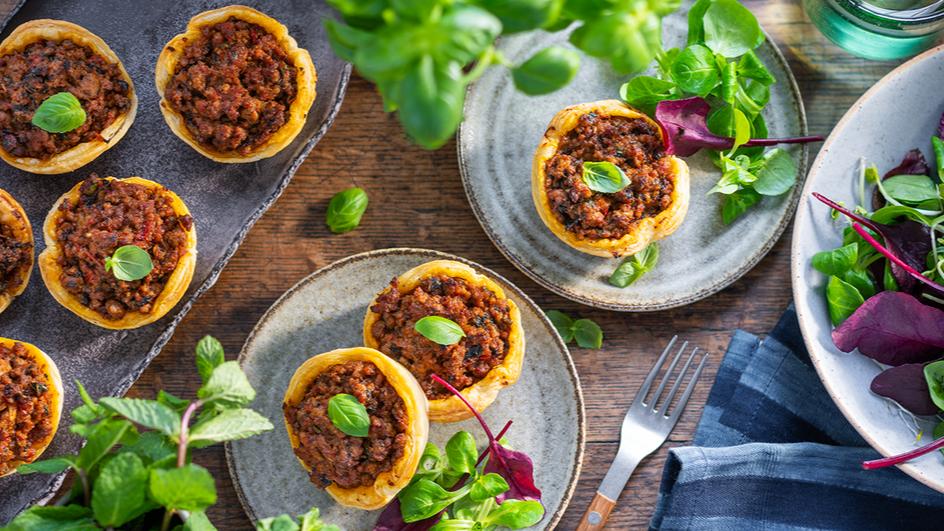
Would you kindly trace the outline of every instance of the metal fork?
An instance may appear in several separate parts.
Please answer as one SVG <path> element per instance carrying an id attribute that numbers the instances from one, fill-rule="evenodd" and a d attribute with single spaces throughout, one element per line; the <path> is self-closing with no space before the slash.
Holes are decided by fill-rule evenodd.
<path id="1" fill-rule="evenodd" d="M 642 459 L 656 451 L 666 440 L 678 421 L 692 393 L 709 355 L 703 354 L 679 401 L 673 410 L 669 409 L 699 349 L 695 346 L 674 381 L 664 401 L 660 403 L 660 399 L 676 368 L 688 347 L 688 342 L 683 342 L 671 362 L 651 399 L 645 399 L 677 339 L 676 335 L 669 343 L 647 376 L 629 408 L 622 422 L 618 452 L 576 531 L 595 531 L 602 530 L 631 474 Z"/>

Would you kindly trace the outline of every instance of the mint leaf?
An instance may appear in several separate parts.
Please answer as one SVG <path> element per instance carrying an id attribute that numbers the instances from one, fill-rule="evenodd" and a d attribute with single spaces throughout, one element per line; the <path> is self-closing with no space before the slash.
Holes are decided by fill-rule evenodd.
<path id="1" fill-rule="evenodd" d="M 80 452 L 76 462 L 78 468 L 89 470 L 116 445 L 133 426 L 128 420 L 109 419 L 101 422 L 92 428 L 87 438 L 87 442 Z"/>
<path id="2" fill-rule="evenodd" d="M 183 527 L 183 531 L 216 531 L 216 529 L 203 511 L 195 511 L 190 513 L 190 516 L 185 523 Z"/>
<path id="3" fill-rule="evenodd" d="M 130 445 L 123 446 L 121 451 L 133 452 L 145 461 L 145 463 L 152 463 L 171 456 L 176 457 L 177 448 L 170 443 L 167 438 L 155 431 L 148 431 L 141 434 L 137 441 Z"/>
<path id="4" fill-rule="evenodd" d="M 64 471 L 74 465 L 73 457 L 69 456 L 63 456 L 21 465 L 17 469 L 17 473 L 22 474 L 40 473 L 49 474 L 55 474 Z"/>
<path id="5" fill-rule="evenodd" d="M 260 520 L 257 525 L 257 531 L 299 531 L 300 529 L 299 525 L 289 516 L 284 514 L 276 517 L 272 517 Z"/>
<path id="6" fill-rule="evenodd" d="M 242 439 L 273 429 L 273 426 L 269 420 L 251 409 L 238 408 L 223 411 L 214 417 L 196 424 L 191 430 L 189 440 L 191 446 L 198 448 L 221 442 Z"/>
<path id="7" fill-rule="evenodd" d="M 183 413 L 190 403 L 188 400 L 182 399 L 174 395 L 163 390 L 159 390 L 156 398 L 157 402 L 166 406 L 178 413 Z"/>
<path id="8" fill-rule="evenodd" d="M 206 383 L 198 391 L 198 396 L 205 404 L 223 408 L 241 407 L 246 405 L 255 398 L 255 392 L 248 380 L 236 361 L 229 361 L 223 363 L 214 369 Z"/>
<path id="9" fill-rule="evenodd" d="M 142 507 L 145 503 L 148 480 L 148 473 L 141 459 L 133 453 L 120 453 L 106 463 L 101 469 L 94 485 L 91 504 L 95 517 L 99 524 L 109 527 L 117 527 L 129 521 L 140 514 Z"/>
<path id="10" fill-rule="evenodd" d="M 164 507 L 192 511 L 202 511 L 216 503 L 217 497 L 213 476 L 204 468 L 195 464 L 188 464 L 181 468 L 161 469 L 151 470 L 149 484 L 150 497 Z"/>
<path id="11" fill-rule="evenodd" d="M 301 531 L 341 531 L 340 527 L 333 525 L 329 525 L 322 522 L 320 518 L 320 512 L 318 508 L 314 507 L 307 513 L 300 516 Z"/>
<path id="12" fill-rule="evenodd" d="M 155 401 L 133 398 L 121 398 L 107 397 L 100 400 L 101 405 L 138 424 L 158 431 L 173 438 L 179 435 L 180 430 L 181 418 L 179 414 L 167 406 Z"/>
<path id="13" fill-rule="evenodd" d="M 203 383 L 207 382 L 213 370 L 225 362 L 224 350 L 220 342 L 214 337 L 207 335 L 202 338 L 197 344 L 195 349 L 196 365 Z"/>
<path id="14" fill-rule="evenodd" d="M 5 531 L 87 531 L 100 530 L 92 518 L 91 509 L 74 504 L 65 506 L 34 506 L 21 513 L 7 526 L 2 529 Z"/>

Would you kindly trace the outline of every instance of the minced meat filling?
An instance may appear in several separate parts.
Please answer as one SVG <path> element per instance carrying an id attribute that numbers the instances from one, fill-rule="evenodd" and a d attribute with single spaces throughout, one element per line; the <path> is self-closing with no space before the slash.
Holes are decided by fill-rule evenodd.
<path id="1" fill-rule="evenodd" d="M 618 239 L 626 235 L 639 220 L 657 215 L 670 205 L 674 185 L 669 158 L 664 156 L 664 143 L 658 127 L 643 119 L 601 115 L 589 113 L 580 117 L 577 126 L 564 136 L 555 155 L 546 162 L 545 188 L 551 209 L 568 230 L 579 237 L 587 239 Z M 617 193 L 601 193 L 591 190 L 582 179 L 584 161 L 611 162 L 622 169 L 632 183 Z"/>
<path id="2" fill-rule="evenodd" d="M 396 278 L 391 282 L 391 286 L 378 296 L 370 310 L 380 315 L 370 331 L 379 344 L 379 350 L 401 363 L 416 377 L 429 398 L 438 399 L 449 396 L 449 392 L 429 377 L 433 372 L 461 391 L 476 383 L 504 361 L 509 347 L 509 338 L 512 322 L 509 304 L 487 288 L 471 285 L 463 279 L 441 275 L 425 278 L 409 293 L 399 293 Z M 467 337 L 452 345 L 440 345 L 424 337 L 413 329 L 417 320 L 430 315 L 445 317 L 460 325 Z"/>
<path id="3" fill-rule="evenodd" d="M 79 201 L 62 201 L 54 232 L 62 254 L 58 262 L 62 268 L 61 285 L 88 307 L 110 320 L 119 320 L 129 312 L 150 313 L 156 298 L 160 295 L 182 256 L 188 251 L 188 234 L 194 224 L 190 215 L 179 216 L 173 208 L 170 196 L 161 189 L 153 189 L 138 184 L 103 179 L 93 174 L 81 184 Z M 126 245 L 135 245 L 147 251 L 153 263 L 153 270 L 143 279 L 135 281 L 119 281 L 113 273 L 105 270 L 105 258 L 112 255 L 117 248 Z"/>
<path id="4" fill-rule="evenodd" d="M 166 88 L 164 96 L 174 110 L 183 116 L 187 128 L 199 143 L 221 152 L 236 152 L 245 155 L 264 143 L 289 120 L 291 103 L 296 99 L 296 69 L 277 39 L 260 26 L 234 18 L 224 22 L 203 27 L 201 37 L 187 46 L 176 65 L 176 72 Z"/>
<path id="5" fill-rule="evenodd" d="M 12 227 L 0 222 L 0 294 L 17 289 L 22 284 L 21 271 L 22 266 L 29 261 L 32 254 L 32 243 L 18 240 Z"/>
<path id="6" fill-rule="evenodd" d="M 110 63 L 91 49 L 68 40 L 57 41 L 41 40 L 26 46 L 23 50 L 0 57 L 0 144 L 10 155 L 45 159 L 85 142 L 101 140 L 100 133 L 131 107 L 130 89 L 117 64 Z M 31 124 L 34 112 L 45 99 L 61 92 L 70 92 L 79 100 L 86 115 L 86 121 L 76 129 L 65 133 L 49 133 Z"/>
<path id="7" fill-rule="evenodd" d="M 12 345 L 0 344 L 0 475 L 8 472 L 20 462 L 32 462 L 36 457 L 39 449 L 49 438 L 53 432 L 52 409 L 54 397 L 48 376 L 22 343 L 17 342 Z"/>
<path id="8" fill-rule="evenodd" d="M 403 400 L 383 374 L 373 363 L 366 361 L 349 361 L 331 366 L 319 374 L 310 384 L 303 399 L 296 405 L 282 405 L 286 418 L 299 438 L 299 445 L 295 450 L 296 455 L 311 468 L 310 479 L 316 485 L 325 487 L 333 483 L 343 488 L 351 488 L 373 485 L 378 475 L 389 470 L 403 455 L 408 439 L 407 432 L 409 421 Z M 367 437 L 355 437 L 347 435 L 334 426 L 327 413 L 328 400 L 340 393 L 353 395 L 366 409 L 370 417 L 370 429 Z"/>

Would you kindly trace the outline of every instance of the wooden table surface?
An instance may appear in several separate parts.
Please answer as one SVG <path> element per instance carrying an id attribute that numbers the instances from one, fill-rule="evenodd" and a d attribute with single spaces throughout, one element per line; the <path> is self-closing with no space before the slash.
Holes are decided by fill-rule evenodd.
<path id="1" fill-rule="evenodd" d="M 336 122 L 303 165 L 279 201 L 259 220 L 214 287 L 194 305 L 168 344 L 128 394 L 151 398 L 162 388 L 182 397 L 193 397 L 199 382 L 193 366 L 193 346 L 205 333 L 222 340 L 229 359 L 235 358 L 252 327 L 278 295 L 309 273 L 347 255 L 388 247 L 423 247 L 460 255 L 497 271 L 528 293 L 542 307 L 594 319 L 606 334 L 602 350 L 571 349 L 583 386 L 588 422 L 586 454 L 578 487 L 559 529 L 574 529 L 616 451 L 620 420 L 631 399 L 662 346 L 676 333 L 713 353 L 708 375 L 669 441 L 656 455 L 645 460 L 630 480 L 610 520 L 609 529 L 640 529 L 646 527 L 653 511 L 667 448 L 689 444 L 717 367 L 734 328 L 760 334 L 770 330 L 791 300 L 789 268 L 790 229 L 755 269 L 727 289 L 707 299 L 682 308 L 654 313 L 618 313 L 588 308 L 549 293 L 514 268 L 491 243 L 473 216 L 461 184 L 454 141 L 436 151 L 419 150 L 406 139 L 394 116 L 385 114 L 372 84 L 354 74 Z M 869 62 L 850 56 L 830 43 L 811 25 L 798 0 L 745 0 L 788 59 L 802 91 L 811 133 L 827 134 L 850 105 L 895 64 Z M 228 476 L 222 445 L 196 452 L 195 461 L 209 468 L 217 479 L 219 501 L 208 513 L 218 529 L 251 529 Z M 324 225 L 326 203 L 335 192 L 354 184 L 366 189 L 371 204 L 359 229 L 344 235 L 332 235 Z"/>

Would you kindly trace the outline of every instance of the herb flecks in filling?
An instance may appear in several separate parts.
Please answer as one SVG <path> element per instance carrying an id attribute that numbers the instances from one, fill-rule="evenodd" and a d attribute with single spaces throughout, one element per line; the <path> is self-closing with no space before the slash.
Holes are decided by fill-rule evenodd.
<path id="1" fill-rule="evenodd" d="M 589 113 L 580 117 L 576 126 L 563 137 L 555 155 L 546 162 L 545 188 L 551 209 L 568 231 L 584 239 L 618 239 L 628 234 L 640 219 L 656 216 L 670 205 L 674 184 L 671 174 L 671 163 L 664 153 L 664 143 L 658 127 L 643 119 L 601 115 Z M 585 162 L 611 162 L 623 170 L 632 183 L 617 193 L 600 193 L 592 191 L 583 180 L 583 164 Z"/>
<path id="2" fill-rule="evenodd" d="M 156 189 L 117 180 L 101 179 L 94 174 L 81 184 L 78 201 L 65 200 L 60 206 L 55 228 L 56 237 L 61 253 L 59 261 L 62 271 L 59 281 L 67 291 L 78 298 L 82 304 L 111 320 L 119 320 L 129 312 L 151 313 L 154 301 L 161 293 L 179 261 L 188 252 L 189 232 L 194 224 L 190 215 L 179 216 L 174 209 L 170 195 L 162 188 Z M 153 270 L 141 280 L 123 282 L 105 270 L 105 259 L 123 245 L 135 245 L 147 251 L 153 262 Z"/>
<path id="3" fill-rule="evenodd" d="M 343 488 L 351 488 L 373 485 L 378 475 L 389 470 L 403 455 L 408 439 L 407 432 L 409 421 L 404 402 L 383 374 L 373 363 L 365 361 L 349 361 L 331 366 L 319 374 L 309 385 L 303 399 L 296 405 L 283 405 L 285 415 L 299 439 L 299 445 L 295 450 L 296 455 L 311 468 L 310 479 L 316 485 L 325 487 L 333 483 Z M 339 430 L 331 421 L 328 414 L 328 401 L 339 393 L 351 394 L 365 407 L 371 419 L 368 437 L 352 437 Z"/>
<path id="4" fill-rule="evenodd" d="M 53 426 L 52 416 L 53 394 L 48 376 L 22 343 L 17 342 L 11 346 L 0 343 L 0 475 L 10 471 L 14 464 L 20 462 L 30 462 L 35 459 L 39 450 L 52 434 Z"/>
<path id="5" fill-rule="evenodd" d="M 0 57 L 0 145 L 13 156 L 46 159 L 82 143 L 101 140 L 101 132 L 131 107 L 130 89 L 117 64 L 110 63 L 91 49 L 68 40 L 56 41 L 41 40 L 26 46 L 23 50 Z M 69 92 L 78 98 L 86 114 L 86 121 L 77 128 L 65 133 L 50 133 L 31 124 L 35 111 L 44 100 L 60 92 Z"/>
<path id="6" fill-rule="evenodd" d="M 32 254 L 33 248 L 32 243 L 21 241 L 17 238 L 13 228 L 0 221 L 0 294 L 11 292 L 20 287 L 22 283 L 21 270 L 24 264 L 28 262 Z"/>
<path id="7" fill-rule="evenodd" d="M 291 103 L 297 98 L 296 69 L 278 40 L 260 26 L 234 18 L 224 22 L 203 27 L 201 37 L 187 46 L 183 51 L 164 96 L 174 110 L 181 114 L 189 131 L 198 142 L 219 152 L 236 152 L 246 155 L 264 143 L 289 120 Z"/>
<path id="8" fill-rule="evenodd" d="M 486 288 L 469 284 L 463 279 L 440 275 L 425 278 L 409 293 L 399 293 L 396 278 L 391 282 L 391 286 L 378 296 L 370 310 L 380 315 L 370 331 L 379 344 L 378 349 L 400 362 L 416 377 L 429 398 L 440 399 L 449 396 L 448 391 L 430 379 L 429 375 L 435 373 L 460 390 L 475 384 L 483 378 L 495 367 L 503 363 L 509 348 L 509 338 L 512 322 L 508 303 Z M 419 334 L 414 328 L 416 321 L 431 315 L 445 317 L 460 325 L 466 336 L 457 343 L 450 345 L 440 345 Z"/>

